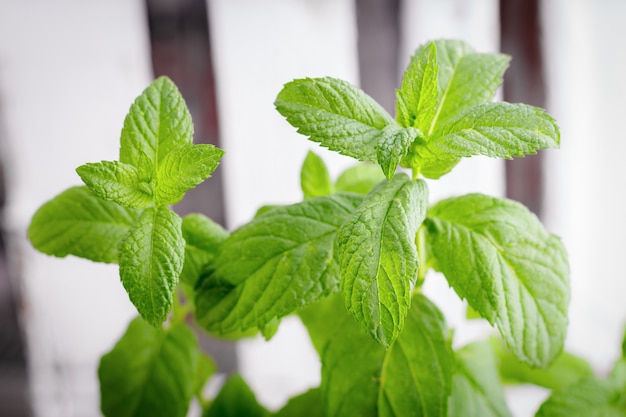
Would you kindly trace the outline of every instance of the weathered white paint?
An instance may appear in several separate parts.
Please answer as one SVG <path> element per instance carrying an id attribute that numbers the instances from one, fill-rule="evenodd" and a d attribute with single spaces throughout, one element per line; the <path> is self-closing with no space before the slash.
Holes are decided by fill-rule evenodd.
<path id="1" fill-rule="evenodd" d="M 626 292 L 626 273 L 623 268 L 626 228 L 624 220 L 626 180 L 624 120 L 626 89 L 623 76 L 626 71 L 626 57 L 623 52 L 624 27 L 623 19 L 626 14 L 626 3 L 617 1 L 558 0 L 544 3 L 544 28 L 548 76 L 547 80 L 549 109 L 559 121 L 562 140 L 561 149 L 550 153 L 547 162 L 547 220 L 550 228 L 562 236 L 569 253 L 571 271 L 572 300 L 570 310 L 570 324 L 566 347 L 591 361 L 598 372 L 607 372 L 619 354 L 626 316 L 626 307 L 623 297 Z"/>
<path id="2" fill-rule="evenodd" d="M 283 84 L 296 78 L 330 76 L 358 84 L 356 41 L 356 24 L 353 0 L 209 0 L 210 33 L 216 76 L 221 144 L 226 153 L 220 168 L 224 170 L 227 217 L 230 227 L 235 227 L 251 219 L 258 207 L 264 204 L 296 202 L 300 200 L 299 175 L 301 165 L 308 149 L 313 149 L 327 161 L 331 175 L 336 175 L 341 169 L 353 164 L 353 160 L 327 151 L 298 134 L 274 108 L 273 103 Z M 319 361 L 299 320 L 291 318 L 284 321 L 274 339 L 269 344 L 260 339 L 244 341 L 238 347 L 242 374 L 257 394 L 260 401 L 272 408 L 280 406 L 289 396 L 319 384 Z"/>
<path id="3" fill-rule="evenodd" d="M 77 0 L 39 1 L 3 0 L 0 4 L 0 119 L 3 137 L 2 158 L 7 167 L 9 202 L 6 226 L 12 235 L 14 252 L 24 298 L 23 318 L 27 337 L 33 405 L 37 416 L 100 416 L 96 369 L 100 356 L 111 348 L 135 313 L 119 281 L 116 267 L 72 258 L 62 260 L 35 253 L 26 240 L 26 228 L 32 215 L 38 206 L 69 186 L 81 183 L 73 168 L 85 162 L 117 158 L 120 132 L 125 114 L 133 100 L 150 81 L 151 75 L 144 2 L 120 0 L 101 2 L 86 2 Z"/>

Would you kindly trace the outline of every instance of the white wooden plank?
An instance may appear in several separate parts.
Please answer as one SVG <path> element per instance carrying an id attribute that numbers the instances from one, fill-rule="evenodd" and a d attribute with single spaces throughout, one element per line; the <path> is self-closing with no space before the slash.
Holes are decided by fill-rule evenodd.
<path id="1" fill-rule="evenodd" d="M 257 208 L 263 204 L 296 202 L 300 200 L 299 177 L 300 167 L 308 149 L 315 149 L 327 162 L 332 175 L 336 175 L 342 168 L 353 164 L 354 160 L 329 152 L 306 140 L 275 111 L 273 103 L 283 84 L 295 78 L 331 76 L 358 83 L 356 40 L 356 24 L 353 0 L 270 0 L 261 2 L 254 0 L 209 0 L 210 31 L 218 96 L 218 108 L 221 143 L 226 152 L 221 167 L 224 171 L 227 218 L 230 227 L 235 227 L 251 219 Z M 260 338 L 239 343 L 241 371 L 262 402 L 271 408 L 277 408 L 290 396 L 319 384 L 319 361 L 299 320 L 286 319 L 272 342 L 266 343 Z"/>
<path id="2" fill-rule="evenodd" d="M 619 354 L 626 316 L 626 305 L 622 296 L 626 293 L 626 283 L 622 260 L 626 251 L 624 214 L 626 207 L 623 191 L 626 187 L 626 165 L 623 160 L 626 149 L 623 131 L 624 99 L 626 92 L 623 76 L 626 70 L 626 59 L 621 51 L 626 33 L 622 18 L 626 15 L 626 3 L 610 1 L 557 0 L 544 4 L 544 27 L 546 42 L 547 80 L 549 109 L 560 123 L 562 140 L 561 150 L 550 152 L 547 162 L 546 215 L 550 228 L 562 236 L 569 253 L 571 268 L 572 299 L 569 313 L 570 323 L 566 347 L 588 359 L 599 372 L 607 372 Z"/>
<path id="3" fill-rule="evenodd" d="M 117 277 L 117 268 L 70 258 L 61 260 L 36 253 L 26 240 L 26 227 L 35 209 L 45 201 L 69 186 L 81 183 L 73 168 L 85 162 L 117 158 L 120 132 L 125 114 L 134 99 L 148 83 L 151 77 L 147 30 L 143 2 L 119 0 L 103 2 L 63 0 L 53 2 L 6 0 L 0 2 L 0 119 L 3 125 L 2 158 L 7 167 L 9 196 L 6 225 L 13 239 L 14 266 L 18 267 L 24 296 L 24 322 L 27 336 L 33 406 L 37 416 L 100 416 L 96 371 L 99 357 L 113 345 L 135 313 Z"/>

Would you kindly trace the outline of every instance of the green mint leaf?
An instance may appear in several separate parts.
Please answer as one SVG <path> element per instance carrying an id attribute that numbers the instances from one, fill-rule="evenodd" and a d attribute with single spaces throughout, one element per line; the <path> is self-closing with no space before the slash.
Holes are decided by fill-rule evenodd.
<path id="1" fill-rule="evenodd" d="M 333 320 L 340 322 L 334 335 L 328 338 L 322 354 L 322 396 L 324 403 L 325 415 L 329 417 L 352 415 L 358 416 L 447 417 L 447 403 L 452 387 L 453 355 L 443 314 L 423 295 L 416 295 L 406 321 L 406 328 L 388 350 L 368 337 L 351 318 L 338 310 Z"/>
<path id="2" fill-rule="evenodd" d="M 438 82 L 437 49 L 435 42 L 431 42 L 418 49 L 412 58 L 403 78 L 401 89 L 396 92 L 397 97 L 396 110 L 398 123 L 405 127 L 413 127 L 428 132 L 437 111 L 439 101 Z"/>
<path id="3" fill-rule="evenodd" d="M 407 155 L 401 161 L 402 166 L 408 168 L 417 169 L 425 178 L 437 179 L 451 171 L 457 165 L 461 158 L 448 153 L 441 147 L 427 144 L 427 142 L 418 137 L 410 146 Z"/>
<path id="4" fill-rule="evenodd" d="M 42 205 L 33 216 L 28 229 L 28 237 L 35 248 L 43 253 L 59 257 L 64 257 L 70 254 L 97 262 L 118 263 L 118 245 L 140 214 L 139 211 L 122 207 L 114 203 L 102 200 L 89 191 L 87 187 L 81 186 L 68 189 Z"/>
<path id="5" fill-rule="evenodd" d="M 488 103 L 469 108 L 439 127 L 433 134 L 428 145 L 434 153 L 443 152 L 449 155 L 464 157 L 479 155 L 508 158 L 530 154 L 535 154 L 537 150 L 549 148 L 558 148 L 560 141 L 559 130 L 553 118 L 542 109 L 522 104 L 498 103 Z"/>
<path id="6" fill-rule="evenodd" d="M 260 327 L 260 331 L 265 340 L 268 341 L 272 339 L 272 338 L 276 333 L 279 327 L 280 323 L 280 319 L 279 319 L 275 317 L 276 318 L 274 318 L 264 325 Z"/>
<path id="7" fill-rule="evenodd" d="M 140 180 L 138 169 L 133 166 L 117 161 L 103 161 L 98 163 L 87 163 L 77 168 L 76 171 L 88 188 L 97 196 L 105 200 L 114 202 L 125 207 L 134 208 L 142 208 L 152 203 L 152 195 L 151 188 L 149 184 Z"/>
<path id="8" fill-rule="evenodd" d="M 291 125 L 297 128 L 299 133 L 310 137 L 312 141 L 318 142 L 323 146 L 340 153 L 361 160 L 376 161 L 375 145 L 384 127 L 395 122 L 393 118 L 378 104 L 360 89 L 342 80 L 327 77 L 313 79 L 309 78 L 295 80 L 286 84 L 278 95 L 275 104 L 279 113 L 284 116 Z"/>
<path id="9" fill-rule="evenodd" d="M 136 417 L 164 415 L 175 417 L 185 417 L 193 395 L 193 379 L 198 357 L 198 348 L 195 334 L 186 325 L 174 324 L 166 330 L 153 327 L 137 317 L 130 324 L 126 332 L 111 351 L 101 358 L 98 374 L 100 382 L 102 412 L 107 417 Z"/>
<path id="10" fill-rule="evenodd" d="M 229 233 L 221 226 L 205 216 L 201 214 L 194 213 L 186 216 L 182 219 L 182 235 L 185 241 L 185 249 L 183 269 L 180 275 L 180 281 L 194 288 L 204 266 L 210 263 L 214 258 L 217 252 L 219 245 L 228 237 Z"/>
<path id="11" fill-rule="evenodd" d="M 403 128 L 393 125 L 389 125 L 383 129 L 379 140 L 376 145 L 377 161 L 381 167 L 387 179 L 391 179 L 395 173 L 398 165 L 402 159 L 407 153 L 410 145 L 418 136 L 422 135 L 419 130 L 412 128 Z"/>
<path id="12" fill-rule="evenodd" d="M 502 76 L 510 61 L 510 57 L 499 54 L 477 54 L 466 42 L 454 40 L 439 40 L 422 45 L 416 52 L 404 77 L 402 87 L 398 94 L 398 122 L 403 126 L 416 126 L 425 134 L 425 141 L 418 138 L 414 141 L 405 157 L 401 162 L 402 166 L 416 170 L 425 177 L 436 179 L 449 172 L 461 160 L 457 154 L 448 154 L 445 150 L 429 144 L 436 131 L 450 119 L 472 107 L 492 101 L 497 89 L 502 82 Z M 433 83 L 434 76 L 438 82 Z M 432 99 L 435 92 L 436 98 Z"/>
<path id="13" fill-rule="evenodd" d="M 121 136 L 120 161 L 138 167 L 146 165 L 141 160 L 145 155 L 155 168 L 169 152 L 181 146 L 191 144 L 193 136 L 193 126 L 190 115 L 183 98 L 174 83 L 168 77 L 159 77 L 142 92 L 132 105 L 128 114 L 125 119 Z"/>
<path id="14" fill-rule="evenodd" d="M 174 204 L 182 199 L 187 191 L 198 185 L 208 178 L 214 171 L 217 167 L 224 153 L 224 151 L 212 145 L 206 144 L 198 145 L 184 145 L 172 150 L 162 158 L 157 170 L 157 180 L 155 190 L 155 201 L 161 205 Z"/>
<path id="15" fill-rule="evenodd" d="M 192 391 L 195 396 L 199 399 L 203 399 L 202 392 L 204 387 L 208 381 L 210 377 L 216 373 L 217 367 L 215 363 L 211 358 L 204 354 L 200 353 L 197 360 L 196 366 L 193 377 Z"/>
<path id="16" fill-rule="evenodd" d="M 183 265 L 185 243 L 181 231 L 181 219 L 173 212 L 164 206 L 146 208 L 135 224 L 131 227 L 127 236 L 120 242 L 119 253 L 120 278 L 131 300 L 144 320 L 155 326 L 159 326 L 165 321 L 173 303 L 173 297 Z"/>
<path id="17" fill-rule="evenodd" d="M 443 273 L 449 283 L 461 298 L 466 299 L 471 306 L 492 324 L 496 324 L 505 341 L 518 358 L 534 366 L 547 366 L 562 349 L 568 323 L 567 312 L 570 295 L 567 254 L 559 238 L 547 232 L 536 217 L 522 205 L 510 200 L 499 199 L 479 194 L 470 194 L 465 196 L 444 200 L 432 207 L 425 221 L 427 239 L 438 270 Z"/>
<path id="18" fill-rule="evenodd" d="M 300 175 L 300 183 L 305 199 L 315 197 L 324 196 L 330 194 L 332 191 L 332 185 L 327 168 L 322 158 L 317 155 L 313 152 L 309 150 L 303 164 Z"/>
<path id="19" fill-rule="evenodd" d="M 347 222 L 338 231 L 335 245 L 337 254 L 346 306 L 358 321 L 374 338 L 387 347 L 393 342 L 403 328 L 404 321 L 410 302 L 411 282 L 415 282 L 418 263 L 415 236 L 425 214 L 428 195 L 426 183 L 420 180 L 412 181 L 404 174 L 398 174 L 389 181 L 379 185 L 369 194 Z"/>
<path id="20" fill-rule="evenodd" d="M 542 404 L 535 417 L 626 417 L 626 408 L 624 402 L 624 387 L 617 387 L 612 381 L 593 378 L 586 378 L 572 385 L 569 385 L 553 391 L 552 395 Z"/>
<path id="21" fill-rule="evenodd" d="M 269 417 L 270 413 L 258 403 L 254 394 L 242 378 L 238 375 L 232 375 L 226 382 L 215 399 L 213 401 L 208 409 L 204 412 L 203 417 Z"/>
<path id="22" fill-rule="evenodd" d="M 300 395 L 291 398 L 284 407 L 277 412 L 274 416 L 277 417 L 325 417 L 323 410 L 321 394 L 319 388 L 313 388 Z"/>
<path id="23" fill-rule="evenodd" d="M 378 184 L 386 178 L 379 166 L 369 163 L 363 163 L 349 168 L 342 172 L 337 179 L 334 187 L 337 192 L 352 192 L 366 195 Z"/>
<path id="24" fill-rule="evenodd" d="M 572 384 L 584 378 L 593 376 L 593 370 L 590 364 L 582 358 L 565 351 L 560 353 L 552 363 L 546 368 L 534 368 L 518 360 L 513 353 L 504 347 L 502 342 L 496 338 L 492 338 L 491 343 L 498 358 L 499 370 L 501 378 L 505 383 L 511 383 L 515 384 L 528 383 L 543 387 L 550 389 L 555 389 Z"/>
<path id="25" fill-rule="evenodd" d="M 335 293 L 323 299 L 298 311 L 298 315 L 307 330 L 313 346 L 321 357 L 323 353 L 323 350 L 328 342 L 341 327 L 342 321 L 336 318 L 343 317 L 347 312 L 343 298 L 340 293 Z"/>
<path id="26" fill-rule="evenodd" d="M 223 333 L 264 326 L 275 318 L 280 318 L 337 290 L 338 286 L 337 266 L 333 261 L 333 244 L 337 230 L 362 200 L 361 196 L 349 194 L 334 194 L 328 196 L 313 198 L 297 204 L 275 208 L 257 217 L 249 223 L 236 230 L 221 244 L 211 270 L 198 285 L 196 293 L 196 317 L 200 325 L 208 331 Z"/>
<path id="27" fill-rule="evenodd" d="M 413 297 L 413 303 L 406 320 L 406 328 L 388 352 L 382 375 L 382 391 L 379 391 L 379 416 L 399 417 L 411 415 L 418 416 L 438 416 L 447 417 L 448 399 L 452 390 L 452 379 L 454 359 L 445 318 L 435 305 L 424 296 L 419 294 Z"/>
<path id="28" fill-rule="evenodd" d="M 510 57 L 502 54 L 490 54 L 476 53 L 467 43 L 457 40 L 440 40 L 434 41 L 437 51 L 438 78 L 440 95 L 438 108 L 429 128 L 421 130 L 429 136 L 440 125 L 463 110 L 492 100 L 498 88 L 502 82 L 502 77 L 510 61 Z"/>
<path id="29" fill-rule="evenodd" d="M 449 417 L 479 416 L 484 417 L 512 417 L 507 407 L 504 396 L 504 391 L 498 374 L 496 360 L 492 349 L 488 341 L 470 343 L 457 351 L 455 356 L 456 360 L 452 393 L 450 401 Z"/>

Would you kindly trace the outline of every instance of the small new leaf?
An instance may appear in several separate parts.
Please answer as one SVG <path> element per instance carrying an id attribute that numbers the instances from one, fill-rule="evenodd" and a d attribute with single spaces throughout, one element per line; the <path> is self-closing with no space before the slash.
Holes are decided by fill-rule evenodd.
<path id="1" fill-rule="evenodd" d="M 429 129 L 423 129 L 424 134 L 429 135 L 436 130 L 438 126 L 465 109 L 491 101 L 502 82 L 502 77 L 510 62 L 510 57 L 502 54 L 486 53 L 477 53 L 465 42 L 457 40 L 438 40 L 433 42 L 437 49 L 437 62 L 440 97 L 435 117 L 433 118 Z"/>
<path id="2" fill-rule="evenodd" d="M 392 179 L 401 160 L 407 153 L 410 145 L 417 137 L 422 135 L 419 130 L 412 128 L 401 128 L 395 125 L 388 125 L 382 131 L 381 136 L 376 145 L 377 162 L 381 167 L 387 179 Z"/>
<path id="3" fill-rule="evenodd" d="M 426 235 L 436 266 L 461 298 L 466 298 L 471 306 L 492 324 L 496 324 L 506 343 L 518 358 L 534 366 L 547 366 L 562 349 L 567 327 L 567 311 L 570 297 L 569 270 L 566 251 L 559 238 L 547 232 L 536 217 L 522 205 L 510 200 L 499 199 L 479 194 L 470 194 L 465 196 L 443 200 L 431 208 L 425 221 Z"/>
<path id="4" fill-rule="evenodd" d="M 173 150 L 166 155 L 158 166 L 157 173 L 157 179 L 155 191 L 155 201 L 160 204 L 164 205 L 176 203 L 182 199 L 187 191 L 193 188 L 201 183 L 209 177 L 217 167 L 224 153 L 224 151 L 212 145 L 204 144 L 198 145 L 187 145 L 181 146 Z"/>
<path id="5" fill-rule="evenodd" d="M 337 290 L 339 285 L 337 266 L 333 260 L 333 243 L 337 231 L 362 200 L 360 196 L 352 194 L 334 194 L 327 196 L 314 198 L 289 206 L 277 207 L 257 217 L 249 223 L 236 230 L 221 244 L 211 269 L 198 285 L 196 293 L 196 317 L 199 324 L 207 330 L 222 333 L 264 326 L 275 318 L 280 318 Z"/>
<path id="6" fill-rule="evenodd" d="M 469 108 L 439 127 L 433 134 L 428 145 L 434 152 L 460 157 L 467 157 L 478 155 L 507 158 L 535 154 L 537 150 L 551 148 L 558 148 L 560 141 L 559 131 L 554 119 L 541 109 L 523 104 L 497 103 L 488 103 Z"/>
<path id="7" fill-rule="evenodd" d="M 403 328 L 404 321 L 410 302 L 410 284 L 415 281 L 418 263 L 415 236 L 425 214 L 427 202 L 427 186 L 422 180 L 412 181 L 404 174 L 398 174 L 389 181 L 381 184 L 374 189 L 357 209 L 348 222 L 340 228 L 335 244 L 342 282 L 342 287 L 347 308 L 357 320 L 374 338 L 387 347 L 393 342 Z"/>
<path id="8" fill-rule="evenodd" d="M 418 49 L 412 58 L 403 78 L 401 89 L 396 92 L 397 97 L 396 110 L 398 123 L 404 127 L 414 127 L 423 131 L 428 131 L 437 111 L 438 102 L 438 79 L 437 52 L 436 43 L 432 42 Z"/>
<path id="9" fill-rule="evenodd" d="M 138 169 L 131 165 L 116 161 L 103 161 L 98 163 L 87 163 L 77 168 L 76 171 L 88 188 L 97 196 L 105 200 L 114 202 L 122 206 L 132 208 L 142 208 L 152 203 L 152 196 L 150 192 L 150 185 L 141 181 Z"/>
<path id="10" fill-rule="evenodd" d="M 278 95 L 275 104 L 279 113 L 284 116 L 291 125 L 297 128 L 298 132 L 327 148 L 363 161 L 376 161 L 375 146 L 384 127 L 395 122 L 393 118 L 377 103 L 360 89 L 342 80 L 327 77 L 313 79 L 309 78 L 295 80 L 286 84 Z"/>
<path id="11" fill-rule="evenodd" d="M 41 206 L 34 215 L 28 229 L 28 237 L 35 248 L 43 253 L 59 257 L 64 257 L 70 254 L 97 262 L 118 263 L 118 247 L 119 243 L 139 216 L 140 211 L 122 207 L 117 204 L 103 200 L 97 197 L 84 186 L 70 188 L 58 195 Z"/>
<path id="12" fill-rule="evenodd" d="M 123 336 L 111 351 L 102 357 L 98 371 L 98 376 L 100 381 L 101 407 L 103 414 L 107 417 L 148 417 L 160 415 L 175 417 L 185 417 L 193 394 L 193 380 L 199 353 L 195 334 L 183 324 L 174 324 L 167 330 L 153 327 L 137 317 L 131 323 Z"/>
<path id="13" fill-rule="evenodd" d="M 300 177 L 301 188 L 305 199 L 327 195 L 332 192 L 332 185 L 327 168 L 323 160 L 313 152 L 309 151 L 302 166 Z"/>
<path id="14" fill-rule="evenodd" d="M 144 154 L 157 167 L 164 157 L 171 151 L 181 146 L 191 144 L 193 136 L 193 126 L 189 112 L 183 98 L 174 83 L 168 77 L 159 77 L 143 91 L 141 95 L 136 99 L 125 119 L 121 136 L 120 161 L 139 168 L 142 164 L 141 159 Z"/>
<path id="15" fill-rule="evenodd" d="M 181 231 L 181 219 L 165 206 L 146 208 L 140 217 L 120 244 L 119 252 L 120 278 L 131 300 L 144 320 L 155 326 L 159 326 L 165 321 L 173 303 L 173 296 L 183 265 L 185 243 Z"/>

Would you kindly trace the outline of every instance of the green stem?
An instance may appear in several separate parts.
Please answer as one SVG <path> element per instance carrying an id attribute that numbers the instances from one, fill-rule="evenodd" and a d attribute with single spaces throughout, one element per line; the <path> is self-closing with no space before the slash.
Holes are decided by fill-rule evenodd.
<path id="1" fill-rule="evenodd" d="M 415 180 L 419 177 L 420 173 L 420 172 L 419 168 L 416 167 L 412 167 L 412 179 Z"/>
<path id="2" fill-rule="evenodd" d="M 425 279 L 428 269 L 427 262 L 426 243 L 425 230 L 423 226 L 420 226 L 416 238 L 416 243 L 418 255 L 418 262 L 417 280 L 414 292 L 419 292 L 422 285 Z"/>
<path id="3" fill-rule="evenodd" d="M 173 309 L 172 322 L 181 323 L 185 321 L 186 317 L 190 311 L 190 307 L 187 303 L 183 303 L 181 300 L 180 293 L 177 291 L 174 295 Z"/>

